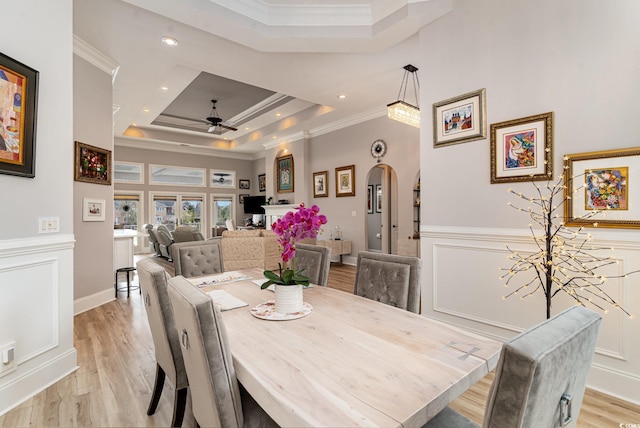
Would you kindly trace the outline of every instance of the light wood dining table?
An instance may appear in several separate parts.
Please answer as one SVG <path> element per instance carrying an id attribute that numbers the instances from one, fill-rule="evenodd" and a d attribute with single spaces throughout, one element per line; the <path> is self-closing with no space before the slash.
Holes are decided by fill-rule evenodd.
<path id="1" fill-rule="evenodd" d="M 238 380 L 254 398 L 279 425 L 293 427 L 374 427 L 420 427 L 496 366 L 501 343 L 416 314 L 331 288 L 316 286 L 304 290 L 304 301 L 314 308 L 309 315 L 295 320 L 277 321 L 258 319 L 251 314 L 251 308 L 275 297 L 273 291 L 263 290 L 249 279 L 203 287 L 203 291 L 222 289 L 249 305 L 222 312 Z M 261 269 L 240 271 L 254 279 L 264 278 Z"/>

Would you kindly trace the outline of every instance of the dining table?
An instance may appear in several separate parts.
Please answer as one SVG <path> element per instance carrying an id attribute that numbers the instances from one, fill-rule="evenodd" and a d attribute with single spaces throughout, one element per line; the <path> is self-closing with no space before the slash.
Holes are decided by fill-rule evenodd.
<path id="1" fill-rule="evenodd" d="M 240 302 L 242 306 L 222 312 L 237 379 L 256 401 L 282 427 L 418 427 L 423 425 L 497 365 L 501 344 L 497 341 L 430 318 L 329 287 L 316 286 L 306 287 L 303 292 L 305 311 L 295 316 L 264 316 L 263 308 L 274 300 L 274 292 L 259 286 L 265 280 L 262 269 L 250 269 L 231 273 L 226 280 L 198 282 L 198 278 L 188 278 L 205 292 L 224 293 Z"/>

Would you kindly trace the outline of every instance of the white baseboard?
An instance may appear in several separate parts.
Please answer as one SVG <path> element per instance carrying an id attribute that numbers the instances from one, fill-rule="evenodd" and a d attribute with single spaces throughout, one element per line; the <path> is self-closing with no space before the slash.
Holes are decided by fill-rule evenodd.
<path id="1" fill-rule="evenodd" d="M 87 296 L 74 300 L 74 316 L 86 311 L 102 305 L 111 301 L 115 299 L 114 292 L 114 288 L 110 288 L 88 296 Z"/>
<path id="2" fill-rule="evenodd" d="M 49 361 L 18 377 L 3 386 L 0 390 L 0 416 L 1 416 L 19 405 L 78 369 L 77 362 L 77 353 L 74 347 L 54 359 Z"/>

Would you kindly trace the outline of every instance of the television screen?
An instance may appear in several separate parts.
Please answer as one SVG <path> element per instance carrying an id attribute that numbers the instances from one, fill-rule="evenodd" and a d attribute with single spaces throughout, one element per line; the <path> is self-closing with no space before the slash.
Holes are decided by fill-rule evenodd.
<path id="1" fill-rule="evenodd" d="M 243 201 L 244 207 L 244 214 L 264 214 L 265 212 L 263 206 L 266 202 L 266 198 L 263 194 L 262 196 L 245 196 Z"/>

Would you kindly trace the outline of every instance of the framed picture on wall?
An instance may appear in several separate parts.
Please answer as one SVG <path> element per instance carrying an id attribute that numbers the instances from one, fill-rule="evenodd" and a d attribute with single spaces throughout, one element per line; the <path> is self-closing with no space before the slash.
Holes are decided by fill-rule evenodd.
<path id="1" fill-rule="evenodd" d="M 373 214 L 374 212 L 374 186 L 372 185 L 368 185 L 367 206 L 367 213 L 369 214 Z"/>
<path id="2" fill-rule="evenodd" d="M 76 141 L 75 144 L 75 154 L 74 177 L 75 181 L 106 185 L 111 185 L 111 151 Z"/>
<path id="3" fill-rule="evenodd" d="M 291 154 L 283 156 L 276 158 L 277 168 L 277 193 L 285 193 L 294 192 L 294 169 L 293 156 Z"/>
<path id="4" fill-rule="evenodd" d="M 546 113 L 493 124 L 491 126 L 491 183 L 515 182 L 537 180 L 551 180 L 553 176 L 553 152 L 552 148 L 553 130 L 553 112 Z"/>
<path id="5" fill-rule="evenodd" d="M 0 79 L 0 111 L 2 115 L 0 138 L 0 173 L 31 178 L 35 177 L 35 135 L 39 72 L 7 56 L 0 53 L 0 71 L 3 75 Z"/>
<path id="6" fill-rule="evenodd" d="M 240 179 L 239 182 L 239 189 L 250 189 L 250 180 L 244 179 Z"/>
<path id="7" fill-rule="evenodd" d="M 266 190 L 266 175 L 264 174 L 260 174 L 258 175 L 258 179 L 259 191 L 261 192 L 265 192 Z"/>
<path id="8" fill-rule="evenodd" d="M 220 188 L 235 188 L 235 178 L 236 172 L 228 170 L 211 170 L 211 187 Z"/>
<path id="9" fill-rule="evenodd" d="M 83 221 L 87 222 L 94 221 L 105 221 L 105 200 L 97 199 L 83 198 Z"/>
<path id="10" fill-rule="evenodd" d="M 239 194 L 239 202 L 240 204 L 244 204 L 244 198 L 250 196 L 249 194 Z"/>
<path id="11" fill-rule="evenodd" d="M 600 151 L 566 155 L 564 181 L 566 185 L 565 190 L 565 226 L 580 227 L 640 228 L 640 193 L 630 190 L 638 188 L 640 181 L 640 147 L 625 149 Z"/>
<path id="12" fill-rule="evenodd" d="M 439 147 L 454 144 L 462 143 L 486 138 L 486 117 L 485 88 L 479 90 L 460 95 L 449 99 L 438 102 L 433 104 L 433 117 L 434 147 Z"/>
<path id="13" fill-rule="evenodd" d="M 335 169 L 336 191 L 336 197 L 355 196 L 355 165 L 340 167 Z"/>
<path id="14" fill-rule="evenodd" d="M 328 197 L 328 171 L 317 172 L 313 173 L 314 197 Z"/>

